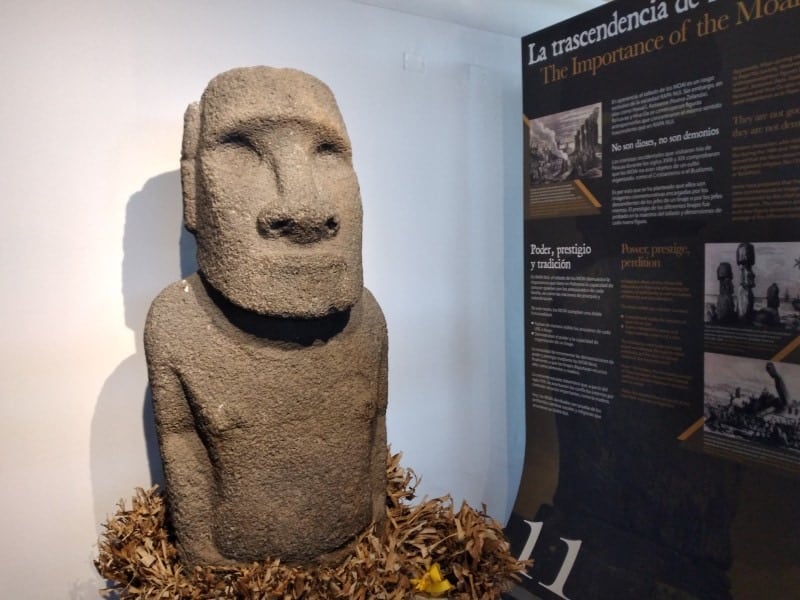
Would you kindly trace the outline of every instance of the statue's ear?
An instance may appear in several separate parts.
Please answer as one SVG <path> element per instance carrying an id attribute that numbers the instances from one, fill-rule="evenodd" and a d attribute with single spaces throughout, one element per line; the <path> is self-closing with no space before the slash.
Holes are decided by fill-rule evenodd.
<path id="1" fill-rule="evenodd" d="M 196 180 L 196 160 L 200 128 L 200 115 L 199 104 L 195 102 L 189 105 L 185 112 L 181 159 L 180 163 L 183 203 L 184 226 L 192 233 L 196 232 L 197 185 Z"/>

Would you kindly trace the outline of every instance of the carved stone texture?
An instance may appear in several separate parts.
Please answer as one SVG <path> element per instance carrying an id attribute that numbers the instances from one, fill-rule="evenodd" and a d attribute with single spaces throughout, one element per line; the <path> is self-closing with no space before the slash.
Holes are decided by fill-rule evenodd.
<path id="1" fill-rule="evenodd" d="M 384 518 L 387 379 L 387 331 L 381 309 L 362 282 L 360 190 L 352 164 L 350 142 L 332 93 L 320 81 L 300 71 L 255 67 L 224 72 L 210 82 L 200 101 L 187 109 L 181 166 L 185 225 L 197 238 L 199 272 L 165 289 L 151 305 L 145 332 L 145 347 L 172 523 L 183 560 L 189 565 L 245 563 L 270 557 L 299 563 L 335 561 L 362 530 Z"/>

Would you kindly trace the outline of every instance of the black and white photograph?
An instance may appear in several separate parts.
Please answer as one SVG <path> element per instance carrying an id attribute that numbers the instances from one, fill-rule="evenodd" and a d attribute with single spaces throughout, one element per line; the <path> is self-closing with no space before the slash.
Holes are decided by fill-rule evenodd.
<path id="1" fill-rule="evenodd" d="M 741 242 L 737 243 L 717 243 L 705 245 L 705 324 L 767 328 L 788 331 L 800 331 L 800 242 Z"/>
<path id="2" fill-rule="evenodd" d="M 602 112 L 602 103 L 596 103 L 529 120 L 530 180 L 531 185 L 560 182 L 568 180 L 597 178 L 602 177 L 602 129 L 600 119 Z"/>
<path id="3" fill-rule="evenodd" d="M 792 364 L 773 362 L 713 353 L 704 353 L 704 401 L 705 431 L 793 453 L 800 459 L 800 366 Z"/>

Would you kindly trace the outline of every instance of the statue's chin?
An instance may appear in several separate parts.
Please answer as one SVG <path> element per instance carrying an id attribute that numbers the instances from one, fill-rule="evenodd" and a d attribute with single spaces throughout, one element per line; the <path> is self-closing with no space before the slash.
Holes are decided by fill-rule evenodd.
<path id="1" fill-rule="evenodd" d="M 338 257 L 317 256 L 310 260 L 271 260 L 265 269 L 236 269 L 234 265 L 213 265 L 209 270 L 201 263 L 201 271 L 208 282 L 229 301 L 243 309 L 263 315 L 276 317 L 310 319 L 322 317 L 351 308 L 360 299 L 363 283 L 361 267 L 354 268 L 346 261 Z"/>

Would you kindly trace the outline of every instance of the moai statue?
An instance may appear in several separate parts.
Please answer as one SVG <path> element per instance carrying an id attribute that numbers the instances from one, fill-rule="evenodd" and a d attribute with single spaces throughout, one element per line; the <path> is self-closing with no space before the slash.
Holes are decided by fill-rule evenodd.
<path id="1" fill-rule="evenodd" d="M 323 83 L 300 71 L 255 67 L 224 72 L 210 82 L 201 99 L 186 111 L 181 167 L 185 227 L 196 236 L 199 272 L 166 288 L 152 304 L 146 323 L 145 346 L 171 520 L 185 564 L 240 564 L 272 557 L 295 563 L 326 563 L 342 557 L 354 537 L 385 517 L 386 477 L 387 332 L 382 311 L 362 282 L 360 191 L 352 163 L 350 142 L 333 95 Z"/>
<path id="2" fill-rule="evenodd" d="M 741 318 L 750 321 L 754 318 L 754 298 L 753 289 L 755 286 L 755 274 L 752 269 L 755 263 L 755 251 L 754 246 L 750 243 L 741 243 L 737 248 L 737 264 L 740 269 L 740 277 L 738 294 L 739 298 L 739 313 Z"/>
<path id="3" fill-rule="evenodd" d="M 774 310 L 778 310 L 780 306 L 780 291 L 779 286 L 774 281 L 767 289 L 766 299 L 767 303 L 767 307 Z"/>
<path id="4" fill-rule="evenodd" d="M 756 324 L 764 326 L 779 326 L 781 323 L 779 308 L 780 304 L 780 291 L 778 285 L 774 282 L 767 288 L 766 297 L 766 306 L 754 312 L 753 320 Z"/>
<path id="5" fill-rule="evenodd" d="M 790 402 L 790 396 L 785 382 L 783 378 L 778 372 L 773 362 L 767 362 L 765 367 L 768 374 L 773 379 L 777 395 L 772 402 L 776 413 L 784 411 Z"/>
<path id="6" fill-rule="evenodd" d="M 716 310 L 717 322 L 722 323 L 729 323 L 736 320 L 736 309 L 734 299 L 733 275 L 730 263 L 726 262 L 721 262 L 717 268 L 717 278 L 719 282 L 719 292 Z"/>

